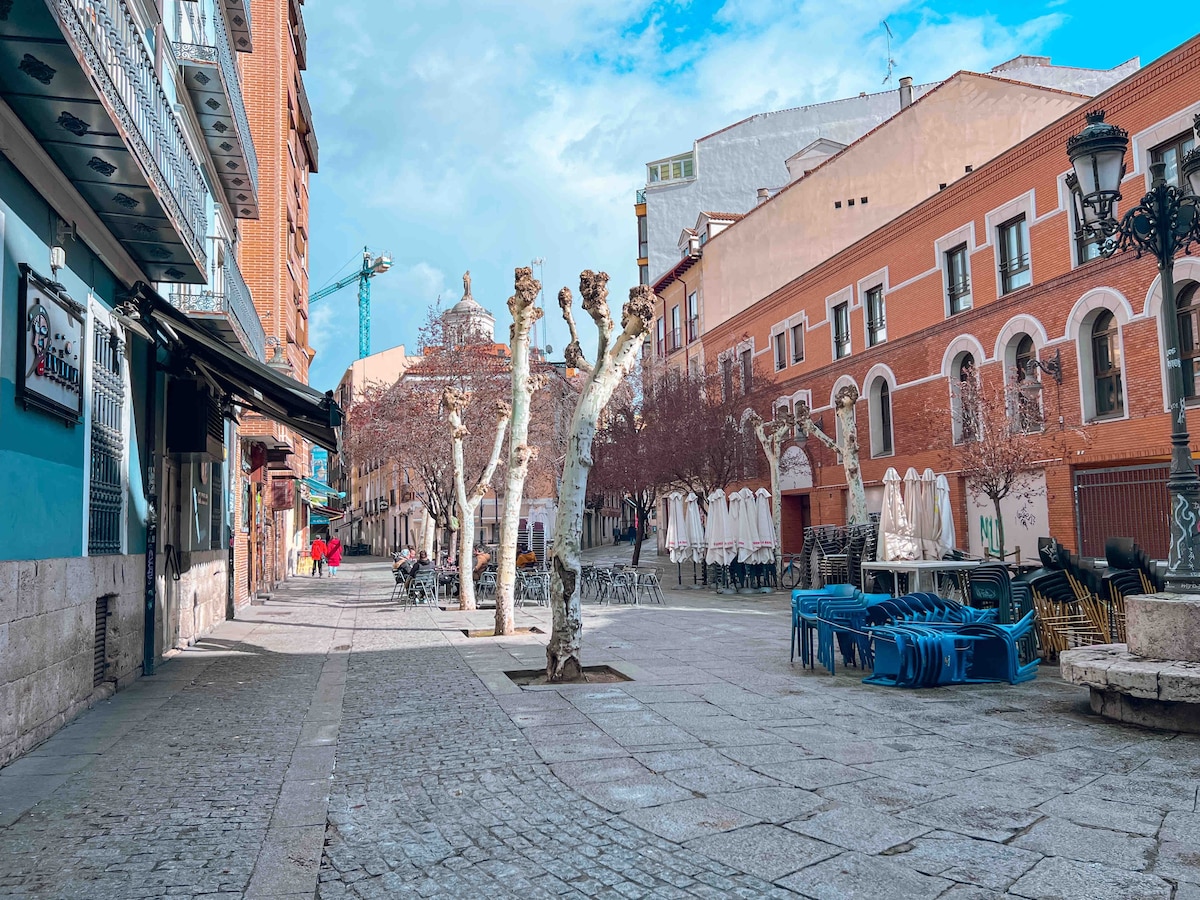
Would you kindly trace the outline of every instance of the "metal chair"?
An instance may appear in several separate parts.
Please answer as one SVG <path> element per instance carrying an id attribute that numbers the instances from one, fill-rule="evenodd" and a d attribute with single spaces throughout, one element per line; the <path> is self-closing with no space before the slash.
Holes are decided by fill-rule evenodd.
<path id="1" fill-rule="evenodd" d="M 636 573 L 636 593 L 645 595 L 647 601 L 655 601 L 661 604 L 665 604 L 665 599 L 661 587 L 660 578 L 661 570 L 656 567 L 647 571 Z"/>

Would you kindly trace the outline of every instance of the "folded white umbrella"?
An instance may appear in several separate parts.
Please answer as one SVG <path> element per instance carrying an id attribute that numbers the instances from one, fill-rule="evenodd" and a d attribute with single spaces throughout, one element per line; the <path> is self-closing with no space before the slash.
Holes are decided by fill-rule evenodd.
<path id="1" fill-rule="evenodd" d="M 956 536 L 950 497 L 950 490 L 948 480 L 945 475 L 937 475 L 935 482 L 935 500 L 936 520 L 938 525 L 936 541 L 939 549 L 939 557 L 954 549 L 956 545 Z"/>
<path id="2" fill-rule="evenodd" d="M 911 534 L 900 484 L 900 477 L 895 467 L 889 467 L 883 477 L 884 491 L 879 530 L 880 557 L 882 561 L 913 559 Z"/>
<path id="3" fill-rule="evenodd" d="M 730 523 L 728 507 L 724 491 L 717 489 L 707 498 L 707 519 L 705 535 L 706 552 L 705 559 L 709 565 L 728 565 L 733 559 L 733 539 L 729 530 Z"/>
<path id="4" fill-rule="evenodd" d="M 771 493 L 765 489 L 761 488 L 755 492 L 756 519 L 759 541 L 759 547 L 754 562 L 762 564 L 774 564 L 778 538 L 775 533 L 775 529 L 771 506 Z"/>
<path id="5" fill-rule="evenodd" d="M 689 492 L 684 501 L 684 527 L 687 537 L 690 558 L 696 562 L 704 561 L 705 545 L 705 537 L 696 493 Z"/>
<path id="6" fill-rule="evenodd" d="M 665 544 L 672 562 L 679 562 L 678 552 L 680 545 L 679 531 L 682 523 L 676 514 L 677 500 L 680 496 L 678 492 L 673 492 L 667 495 L 667 524 Z"/>
<path id="7" fill-rule="evenodd" d="M 936 510 L 936 476 L 931 468 L 926 468 L 921 475 L 918 496 L 918 520 L 913 530 L 919 535 L 923 559 L 937 560 L 941 557 L 937 543 L 938 524 Z"/>
<path id="8" fill-rule="evenodd" d="M 739 514 L 736 543 L 737 555 L 738 560 L 745 563 L 756 563 L 755 555 L 760 548 L 760 540 L 758 532 L 756 503 L 753 492 L 748 488 L 743 488 L 736 495 L 739 499 Z"/>

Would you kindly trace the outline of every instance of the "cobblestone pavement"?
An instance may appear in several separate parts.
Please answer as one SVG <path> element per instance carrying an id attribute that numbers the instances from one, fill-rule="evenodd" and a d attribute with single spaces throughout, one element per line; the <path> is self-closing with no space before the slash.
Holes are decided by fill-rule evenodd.
<path id="1" fill-rule="evenodd" d="M 635 681 L 521 691 L 502 672 L 542 666 L 545 636 L 469 639 L 460 629 L 485 626 L 492 614 L 392 606 L 386 566 L 353 562 L 333 582 L 303 579 L 116 697 L 0 773 L 0 896 L 129 898 L 183 895 L 270 897 L 710 897 L 1095 898 L 1200 900 L 1200 740 L 1109 724 L 1089 714 L 1085 693 L 1045 673 L 1034 684 L 905 692 L 861 685 L 861 673 L 813 674 L 788 665 L 786 599 L 668 591 L 666 606 L 585 607 L 585 663 L 610 663 Z M 548 628 L 546 609 L 519 610 L 518 624 Z"/>

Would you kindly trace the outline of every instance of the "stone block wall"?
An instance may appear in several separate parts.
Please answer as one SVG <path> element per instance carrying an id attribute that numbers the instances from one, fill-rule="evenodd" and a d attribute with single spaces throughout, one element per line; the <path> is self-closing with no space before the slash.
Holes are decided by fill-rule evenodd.
<path id="1" fill-rule="evenodd" d="M 0 766 L 41 742 L 81 711 L 139 675 L 141 662 L 144 559 L 141 555 L 0 562 Z M 97 599 L 108 597 L 104 682 L 93 685 Z"/>
<path id="2" fill-rule="evenodd" d="M 168 584 L 160 578 L 160 624 L 165 616 L 166 626 L 160 652 L 188 647 L 226 618 L 228 555 L 226 550 L 186 552 L 182 556 L 182 570 L 179 580 Z"/>

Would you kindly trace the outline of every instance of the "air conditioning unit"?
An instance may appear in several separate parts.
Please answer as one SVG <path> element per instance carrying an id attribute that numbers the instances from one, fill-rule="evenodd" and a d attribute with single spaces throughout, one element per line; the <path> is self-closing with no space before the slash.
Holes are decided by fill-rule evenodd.
<path id="1" fill-rule="evenodd" d="M 379 511 L 386 511 L 389 507 L 389 501 L 381 498 L 378 502 L 378 507 Z"/>
<path id="2" fill-rule="evenodd" d="M 205 461 L 224 459 L 224 424 L 220 402 L 207 384 L 192 380 L 172 379 L 169 383 L 167 397 L 166 439 L 168 452 L 184 458 L 200 457 Z"/>

